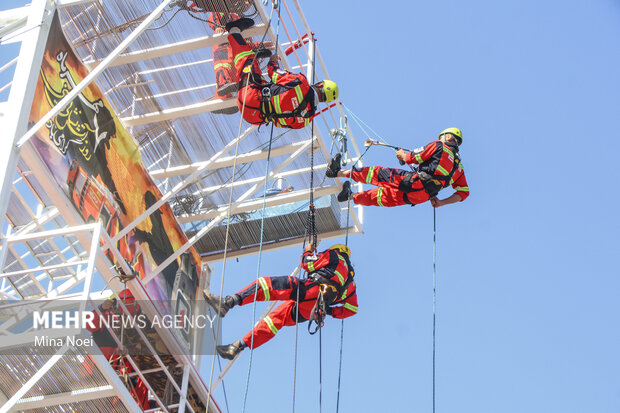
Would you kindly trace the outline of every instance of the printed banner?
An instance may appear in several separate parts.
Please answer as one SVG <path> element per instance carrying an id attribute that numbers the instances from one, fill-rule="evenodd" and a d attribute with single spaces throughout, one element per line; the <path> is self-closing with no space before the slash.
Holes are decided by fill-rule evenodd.
<path id="1" fill-rule="evenodd" d="M 70 201 L 86 222 L 101 221 L 112 238 L 159 199 L 162 195 L 142 164 L 137 144 L 122 125 L 102 92 L 95 84 L 91 84 L 58 115 L 39 130 L 32 142 L 57 183 L 65 192 Z M 62 31 L 57 14 L 52 23 L 29 120 L 31 127 L 81 81 L 89 73 L 72 50 Z M 167 203 L 119 241 L 117 246 L 128 264 L 144 279 L 154 269 L 188 240 Z M 200 256 L 192 249 L 166 268 L 146 286 L 150 298 L 166 307 L 160 310 L 165 314 L 192 315 L 196 309 L 194 305 L 198 296 Z M 191 342 L 192 331 L 183 336 L 187 344 Z"/>

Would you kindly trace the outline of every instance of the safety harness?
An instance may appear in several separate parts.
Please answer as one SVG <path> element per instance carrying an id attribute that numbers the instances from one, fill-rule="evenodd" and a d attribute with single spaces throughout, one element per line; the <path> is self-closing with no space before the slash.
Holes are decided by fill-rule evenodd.
<path id="1" fill-rule="evenodd" d="M 344 301 L 351 295 L 355 293 L 356 289 L 347 294 L 348 287 L 353 281 L 354 271 L 347 255 L 338 257 L 343 257 L 347 265 L 348 271 L 347 277 L 344 283 L 340 284 L 333 280 L 316 273 L 309 274 L 309 279 L 314 281 L 311 286 L 320 285 L 320 291 L 315 304 L 312 310 L 308 326 L 308 330 L 310 334 L 314 334 L 323 326 L 325 317 L 328 313 L 327 308 L 333 305 L 338 304 Z M 315 324 L 314 330 L 312 330 L 312 325 L 313 321 Z"/>
<path id="2" fill-rule="evenodd" d="M 314 101 L 315 90 L 310 86 L 306 94 L 302 96 L 301 88 L 302 82 L 298 78 L 286 84 L 282 85 L 271 83 L 264 85 L 256 85 L 261 87 L 261 105 L 260 109 L 263 119 L 267 122 L 275 122 L 279 119 L 300 117 L 308 119 L 314 115 L 316 108 Z M 294 88 L 298 98 L 299 104 L 293 111 L 285 112 L 281 112 L 278 96 Z M 284 122 L 280 122 L 279 126 L 288 127 Z M 310 104 L 310 109 L 307 109 L 308 104 Z M 273 103 L 271 97 L 275 97 Z"/>
<path id="3" fill-rule="evenodd" d="M 432 198 L 438 194 L 440 190 L 450 185 L 454 174 L 458 169 L 460 165 L 460 158 L 458 150 L 450 150 L 454 158 L 452 168 L 447 175 L 439 175 L 435 173 L 438 169 L 442 154 L 446 149 L 444 143 L 439 158 L 438 166 L 431 172 L 419 169 L 418 168 L 416 177 L 412 173 L 402 179 L 399 185 L 399 190 L 403 192 L 403 200 L 407 203 L 413 205 L 406 195 L 409 193 L 424 190 L 428 193 L 429 197 Z M 421 181 L 423 188 L 417 189 L 413 188 L 413 183 L 418 179 Z M 421 168 L 425 166 L 422 164 Z"/>

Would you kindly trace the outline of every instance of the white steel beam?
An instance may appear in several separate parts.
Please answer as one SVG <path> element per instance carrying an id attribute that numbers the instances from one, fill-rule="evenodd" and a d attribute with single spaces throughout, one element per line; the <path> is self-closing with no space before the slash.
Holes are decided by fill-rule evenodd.
<path id="1" fill-rule="evenodd" d="M 170 200 L 175 195 L 200 177 L 204 170 L 217 160 L 222 155 L 248 136 L 256 129 L 256 126 L 252 126 L 247 129 L 238 137 L 232 140 L 221 150 L 211 157 L 208 161 L 203 164 L 184 180 L 180 182 L 168 192 L 163 195 L 162 197 L 143 213 L 122 229 L 112 240 L 115 245 L 120 239 L 132 230 L 154 212 Z"/>
<path id="2" fill-rule="evenodd" d="M 142 409 L 137 404 L 121 380 L 118 374 L 103 355 L 99 354 L 94 354 L 89 357 L 101 373 L 105 376 L 107 380 L 117 392 L 117 395 L 127 410 L 133 413 L 141 413 Z"/>
<path id="3" fill-rule="evenodd" d="M 111 63 L 110 67 L 124 65 L 141 61 L 170 55 L 208 47 L 227 42 L 227 33 L 223 33 L 186 40 L 180 42 L 168 44 L 147 49 L 128 53 L 121 55 Z M 259 24 L 243 32 L 245 37 L 251 37 L 264 34 L 265 28 L 265 24 Z M 105 59 L 95 61 L 85 62 L 85 65 L 91 70 L 105 62 Z"/>
<path id="4" fill-rule="evenodd" d="M 73 267 L 81 265 L 88 264 L 88 260 L 83 260 L 79 261 L 71 261 L 64 263 L 46 266 L 42 266 L 20 270 L 3 273 L 0 273 L 0 278 L 5 277 L 9 277 L 26 274 L 38 272 L 47 272 L 52 270 L 70 267 Z"/>
<path id="5" fill-rule="evenodd" d="M 209 166 L 202 170 L 214 170 L 232 166 L 235 162 L 235 156 L 221 157 L 214 162 L 207 161 L 194 163 L 188 165 L 176 166 L 152 171 L 150 174 L 153 179 L 162 179 L 189 174 L 204 166 L 205 163 L 209 162 Z M 257 150 L 238 155 L 236 158 L 236 164 L 239 165 L 267 158 L 269 152 L 266 148 L 262 150 Z M 271 148 L 271 157 L 274 158 L 280 156 L 287 155 L 296 151 L 301 146 L 307 144 L 310 140 L 296 142 L 286 145 Z"/>
<path id="6" fill-rule="evenodd" d="M 181 391 L 178 409 L 177 413 L 185 413 L 185 410 L 187 398 L 186 398 L 188 386 L 189 377 L 190 369 L 189 365 L 183 366 L 183 371 Z"/>
<path id="7" fill-rule="evenodd" d="M 65 7 L 83 4 L 86 4 L 91 3 L 97 1 L 95 0 L 56 0 L 56 3 L 58 7 Z"/>
<path id="8" fill-rule="evenodd" d="M 309 199 L 310 189 L 302 189 L 304 190 L 295 191 L 273 196 L 267 197 L 265 203 L 265 207 L 271 207 Z M 186 216 L 176 217 L 181 224 L 217 218 L 220 214 L 228 210 L 228 205 L 221 205 L 215 209 L 202 213 Z M 262 196 L 259 198 L 246 201 L 238 201 L 232 204 L 231 215 L 246 212 L 256 211 L 262 208 L 263 202 Z M 314 188 L 314 194 L 315 198 L 340 192 L 341 188 L 336 185 Z"/>
<path id="9" fill-rule="evenodd" d="M 74 88 L 62 99 L 45 115 L 33 126 L 28 131 L 18 142 L 16 146 L 20 147 L 33 136 L 42 127 L 62 110 L 99 76 L 121 53 L 157 19 L 158 19 L 164 10 L 172 0 L 163 0 L 161 4 L 128 36 L 95 68 Z"/>
<path id="10" fill-rule="evenodd" d="M 231 215 L 235 209 L 262 186 L 258 183 L 251 187 L 243 194 L 239 197 L 235 203 L 218 208 L 214 212 L 218 214 L 217 216 L 201 229 L 186 243 L 165 260 L 146 277 L 143 281 L 145 285 L 156 276 L 179 256 L 190 248 L 203 236 L 222 221 L 228 214 L 228 211 Z M 299 156 L 307 150 L 313 140 L 312 139 L 307 142 L 269 173 L 267 179 L 271 178 L 282 170 Z M 279 196 L 270 199 L 277 199 Z"/>
<path id="11" fill-rule="evenodd" d="M 29 5 L 18 8 L 4 10 L 0 12 L 0 28 L 4 29 L 18 22 L 22 22 L 22 24 L 25 24 L 32 9 L 30 5 Z"/>
<path id="12" fill-rule="evenodd" d="M 171 108 L 156 112 L 122 118 L 120 119 L 126 127 L 132 127 L 151 123 L 155 123 L 203 113 L 210 112 L 217 110 L 229 108 L 238 106 L 236 98 L 224 99 L 213 99 L 184 106 Z"/>
<path id="13" fill-rule="evenodd" d="M 21 35 L 22 42 L 7 105 L 3 107 L 2 126 L 4 138 L 0 140 L 0 217 L 5 218 L 13 184 L 13 179 L 19 159 L 19 150 L 15 145 L 19 137 L 27 130 L 30 113 L 35 90 L 48 35 L 50 23 L 53 16 L 54 9 L 44 0 L 34 0 L 29 8 L 30 12 L 27 24 L 34 28 Z"/>
<path id="14" fill-rule="evenodd" d="M 307 33 L 311 33 L 310 27 L 304 15 L 298 0 L 293 0 L 293 1 L 298 12 L 305 29 L 306 29 Z M 317 47 L 316 52 L 316 57 L 326 78 L 330 79 L 329 75 L 319 50 Z M 360 152 L 356 142 L 353 138 L 353 134 L 350 128 L 347 123 L 345 126 L 348 134 L 351 138 L 352 143 L 357 156 L 360 157 Z M 338 110 L 341 117 L 345 118 L 346 116 L 343 110 L 341 103 L 338 101 L 336 106 Z"/>
<path id="15" fill-rule="evenodd" d="M 0 408 L 0 413 L 7 413 L 15 404 L 21 398 L 50 370 L 69 348 L 67 344 L 66 344 L 56 352 L 24 385 Z"/>
<path id="16" fill-rule="evenodd" d="M 22 399 L 16 403 L 15 407 L 21 411 L 61 405 L 69 403 L 75 403 L 92 400 L 116 396 L 117 391 L 110 385 L 98 387 L 82 389 L 64 393 L 27 398 Z"/>
<path id="17" fill-rule="evenodd" d="M 263 244 L 262 249 L 262 253 L 283 249 L 302 244 L 305 236 L 298 237 L 267 244 Z M 228 259 L 238 258 L 258 254 L 260 246 L 256 246 L 227 252 L 226 257 Z M 344 228 L 339 230 L 327 232 L 319 234 L 319 241 L 341 237 L 345 237 L 348 229 Z M 211 263 L 223 260 L 225 254 L 223 253 L 209 254 L 205 254 L 201 255 L 203 262 Z M 352 225 L 348 232 L 349 235 L 360 234 L 362 232 Z"/>
<path id="18" fill-rule="evenodd" d="M 260 183 L 264 182 L 265 178 L 264 176 L 257 176 L 259 177 L 252 178 L 245 180 L 209 187 L 204 188 L 194 192 L 193 195 L 211 194 L 220 190 L 233 187 L 237 187 L 251 184 Z M 306 167 L 298 169 L 279 173 L 273 176 L 272 180 L 278 180 L 278 179 L 290 177 L 295 175 L 309 173 L 310 171 L 310 167 Z M 322 164 L 314 167 L 319 170 L 327 167 L 327 164 Z"/>

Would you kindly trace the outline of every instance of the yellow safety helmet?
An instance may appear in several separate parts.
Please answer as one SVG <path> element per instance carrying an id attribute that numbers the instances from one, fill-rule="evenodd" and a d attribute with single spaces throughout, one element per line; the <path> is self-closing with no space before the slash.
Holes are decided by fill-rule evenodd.
<path id="1" fill-rule="evenodd" d="M 439 135 L 439 137 L 443 135 L 443 134 L 450 133 L 456 137 L 458 145 L 460 145 L 461 144 L 463 139 L 461 130 L 457 128 L 453 127 L 451 127 L 442 131 Z"/>
<path id="2" fill-rule="evenodd" d="M 336 250 L 347 255 L 347 256 L 351 257 L 351 250 L 346 245 L 342 244 L 334 244 L 328 249 L 332 250 Z"/>
<path id="3" fill-rule="evenodd" d="M 325 79 L 321 82 L 323 82 L 323 91 L 325 95 L 326 99 L 326 102 L 330 102 L 336 100 L 338 97 L 339 92 L 338 85 L 334 82 L 330 80 L 326 79 Z"/>

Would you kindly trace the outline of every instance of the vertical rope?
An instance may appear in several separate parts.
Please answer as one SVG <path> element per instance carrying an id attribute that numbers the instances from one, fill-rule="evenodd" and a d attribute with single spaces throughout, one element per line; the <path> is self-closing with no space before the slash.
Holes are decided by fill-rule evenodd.
<path id="1" fill-rule="evenodd" d="M 432 356 L 432 399 L 433 397 L 432 406 L 432 412 L 435 413 L 436 405 L 436 232 L 436 209 L 434 206 L 433 211 L 433 333 Z"/>
<path id="2" fill-rule="evenodd" d="M 306 227 L 306 234 L 309 241 L 314 245 L 315 249 L 317 245 L 317 237 L 314 212 L 314 117 L 311 121 L 311 142 L 310 165 L 310 202 L 307 222 Z M 295 326 L 294 368 L 293 388 L 292 401 L 292 412 L 295 413 L 296 391 L 297 355 L 298 353 L 298 331 L 299 309 L 299 286 L 297 290 L 296 303 Z M 313 64 L 312 77 L 311 81 L 314 85 L 315 71 L 314 63 L 316 45 L 313 49 L 313 55 L 312 60 Z M 303 248 L 305 251 L 306 240 L 306 236 L 304 236 Z M 321 384 L 319 384 L 319 399 L 321 399 Z M 309 32 L 309 36 L 312 36 L 310 41 L 314 42 L 313 34 Z M 319 341 L 321 336 L 319 333 Z"/>
<path id="3" fill-rule="evenodd" d="M 272 146 L 273 141 L 274 123 L 272 122 L 271 126 L 269 143 L 265 171 L 265 178 L 263 192 L 263 201 L 261 217 L 260 237 L 256 277 L 256 282 L 257 284 L 260 274 L 260 270 L 262 259 L 262 254 L 264 238 L 264 226 L 266 205 L 267 187 Z M 247 400 L 253 358 L 254 336 L 254 332 L 256 325 L 256 301 L 258 292 L 258 288 L 255 288 L 253 304 L 252 330 L 248 368 L 242 408 L 242 412 L 245 412 Z M 276 28 L 275 50 L 277 51 L 279 36 L 280 17 L 279 2 L 277 6 L 272 5 L 271 15 L 269 21 L 270 26 L 274 9 L 277 11 L 278 17 L 278 22 Z M 262 43 L 267 33 L 268 29 L 263 37 Z"/>
<path id="4" fill-rule="evenodd" d="M 257 284 L 260 274 L 260 270 L 262 259 L 262 253 L 264 237 L 264 227 L 266 203 L 267 187 L 273 137 L 274 125 L 272 123 L 265 173 L 265 178 L 263 200 L 261 219 L 260 236 L 258 257 L 256 279 Z M 253 304 L 252 330 L 248 370 L 244 395 L 242 412 L 245 412 L 247 398 L 249 387 L 250 376 L 253 357 L 254 337 L 254 332 L 256 321 L 256 302 L 258 291 L 258 287 L 255 288 Z"/>

